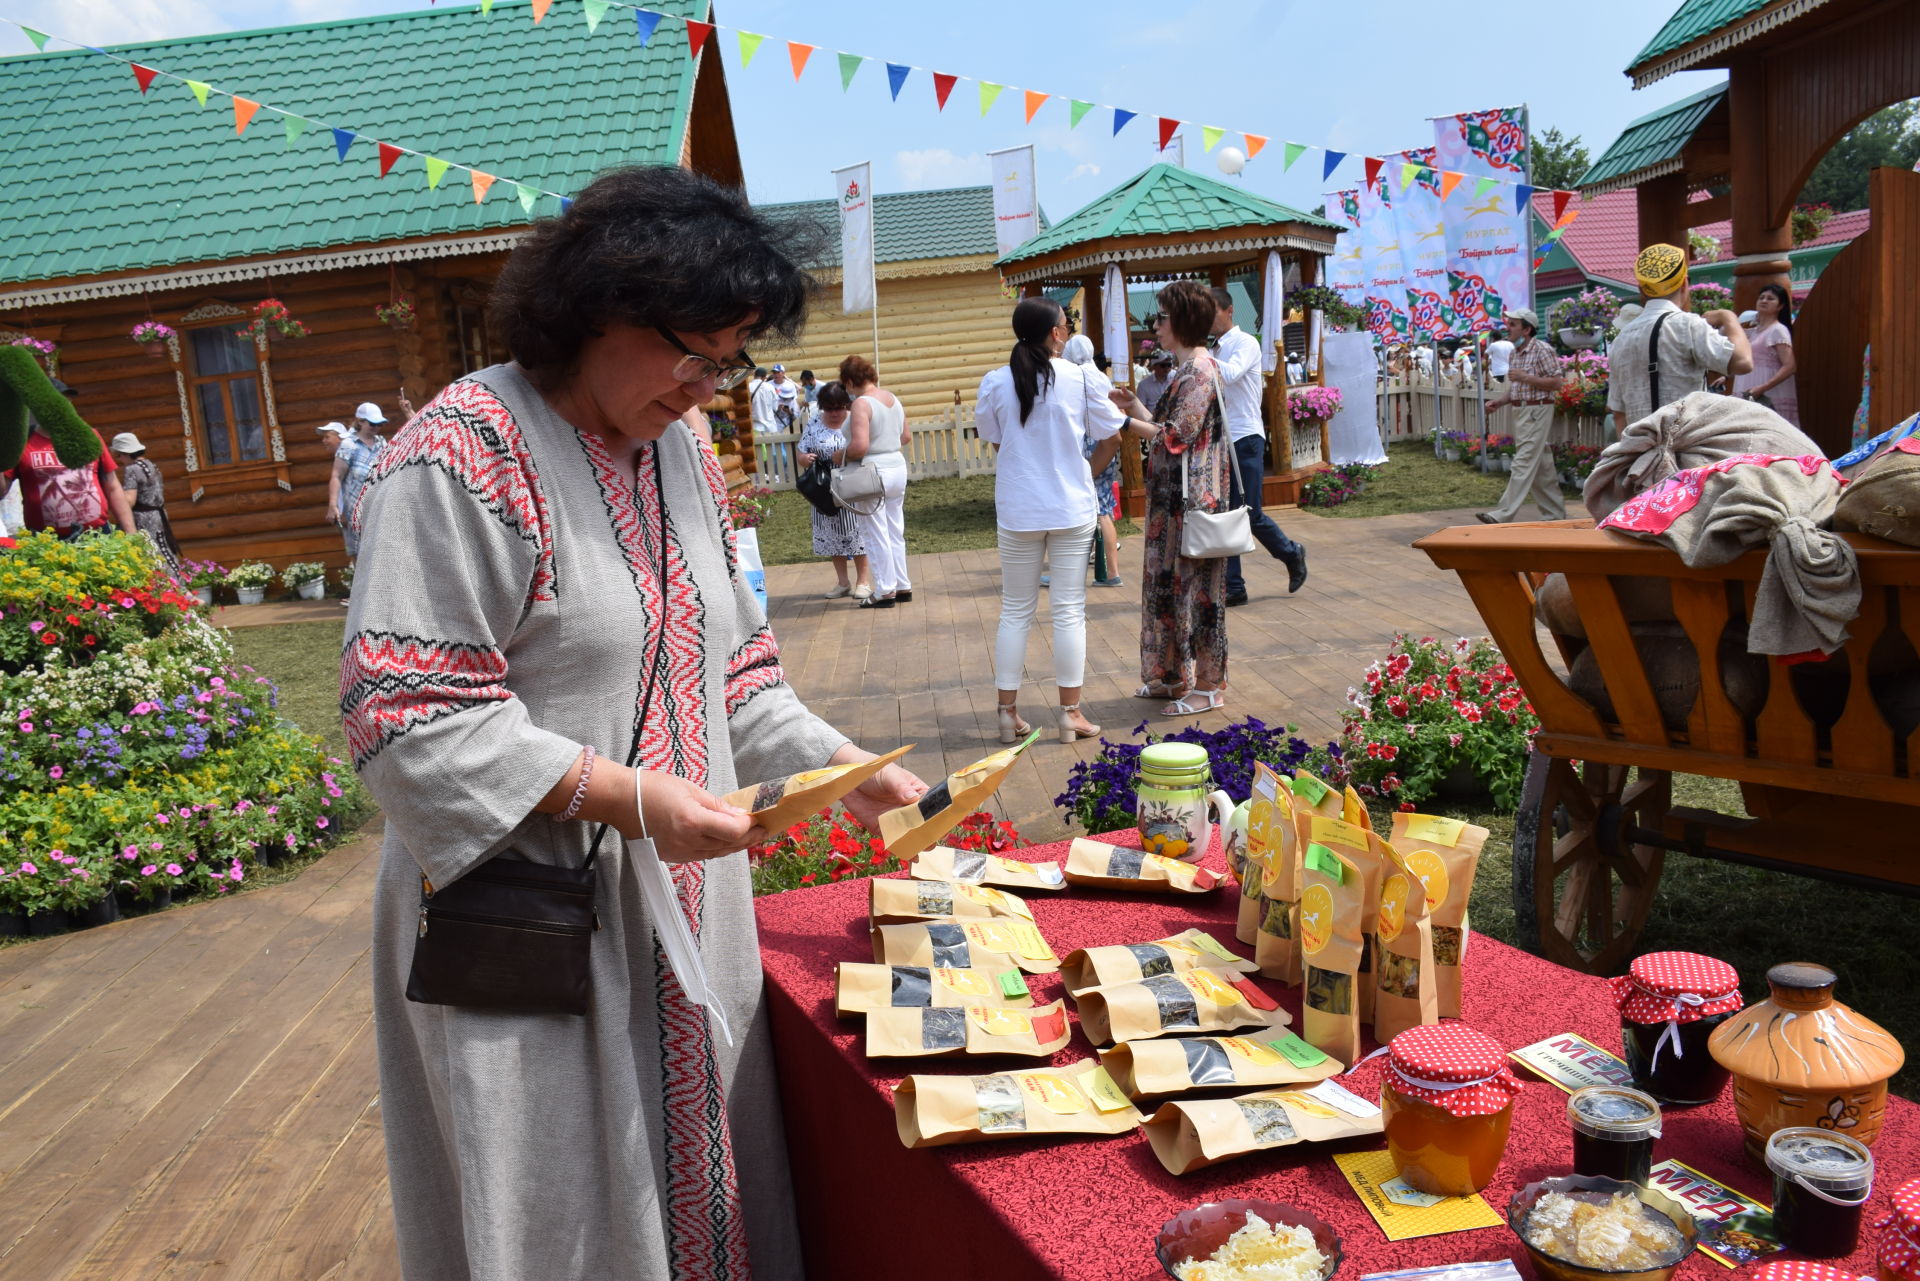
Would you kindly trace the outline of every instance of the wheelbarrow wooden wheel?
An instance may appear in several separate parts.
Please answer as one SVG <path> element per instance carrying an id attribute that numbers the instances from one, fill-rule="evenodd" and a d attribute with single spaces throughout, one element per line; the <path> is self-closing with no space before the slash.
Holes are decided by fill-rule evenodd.
<path id="1" fill-rule="evenodd" d="M 1580 765 L 1535 751 L 1528 764 L 1513 845 L 1513 887 L 1518 931 L 1522 944 L 1560 964 L 1592 973 L 1618 972 L 1631 959 L 1654 901 L 1664 860 L 1662 848 L 1633 841 L 1635 828 L 1656 830 L 1670 805 L 1669 774 L 1586 761 Z"/>

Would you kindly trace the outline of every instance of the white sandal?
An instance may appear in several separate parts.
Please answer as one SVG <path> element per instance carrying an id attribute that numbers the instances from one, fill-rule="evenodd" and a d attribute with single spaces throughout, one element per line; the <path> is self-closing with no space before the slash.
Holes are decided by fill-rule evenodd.
<path id="1" fill-rule="evenodd" d="M 1171 717 L 1178 716 L 1196 715 L 1223 707 L 1224 701 L 1224 690 L 1194 690 L 1162 708 L 1162 715 Z M 1198 705 L 1192 705 L 1195 699 L 1201 700 Z"/>

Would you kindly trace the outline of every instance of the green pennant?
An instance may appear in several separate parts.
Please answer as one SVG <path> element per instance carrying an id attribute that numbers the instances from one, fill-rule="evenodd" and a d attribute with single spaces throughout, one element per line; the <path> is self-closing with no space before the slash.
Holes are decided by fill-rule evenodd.
<path id="1" fill-rule="evenodd" d="M 1225 129 L 1202 125 L 1203 151 L 1210 153 L 1212 149 L 1216 146 L 1224 135 Z"/>
<path id="2" fill-rule="evenodd" d="M 448 161 L 430 155 L 424 157 L 424 162 L 429 189 L 436 189 L 450 165 Z"/>
<path id="3" fill-rule="evenodd" d="M 1554 228 L 1545 238 L 1547 242 L 1555 242 L 1561 239 L 1563 229 L 1559 228 Z"/>
<path id="4" fill-rule="evenodd" d="M 283 117 L 283 124 L 285 132 L 286 144 L 289 148 L 309 127 L 310 122 L 305 118 L 286 113 Z"/>
<path id="5" fill-rule="evenodd" d="M 842 82 L 843 92 L 847 90 L 858 69 L 865 60 L 864 56 L 842 52 L 838 54 L 839 68 Z"/>
<path id="6" fill-rule="evenodd" d="M 583 12 L 591 35 L 594 32 L 610 6 L 610 0 L 583 0 Z"/>
<path id="7" fill-rule="evenodd" d="M 484 15 L 489 13 L 495 0 L 480 0 L 480 12 Z"/>
<path id="8" fill-rule="evenodd" d="M 1005 85 L 989 82 L 979 82 L 980 115 L 985 116 L 989 111 L 1003 89 Z"/>
<path id="9" fill-rule="evenodd" d="M 538 190 L 524 184 L 515 183 L 516 193 L 526 215 L 531 216 L 536 202 L 540 194 Z"/>
<path id="10" fill-rule="evenodd" d="M 1477 182 L 1474 197 L 1477 200 L 1485 196 L 1494 186 L 1498 185 L 1498 180 L 1491 177 L 1482 177 Z"/>
<path id="11" fill-rule="evenodd" d="M 1307 145 L 1288 142 L 1285 146 L 1283 173 L 1291 168 L 1304 152 L 1309 149 Z"/>
<path id="12" fill-rule="evenodd" d="M 207 83 L 193 80 L 186 80 L 186 85 L 192 92 L 201 106 L 205 107 L 211 87 Z"/>
<path id="13" fill-rule="evenodd" d="M 757 51 L 765 39 L 764 35 L 739 30 L 737 34 L 738 45 L 742 69 L 748 67 Z"/>
<path id="14" fill-rule="evenodd" d="M 1077 127 L 1086 113 L 1093 108 L 1094 104 L 1090 102 L 1079 100 L 1070 100 L 1070 128 Z"/>
<path id="15" fill-rule="evenodd" d="M 1406 192 L 1420 168 L 1419 164 L 1411 163 L 1402 163 L 1400 167 L 1400 177 L 1399 188 L 1402 193 Z"/>
<path id="16" fill-rule="evenodd" d="M 21 30 L 34 45 L 37 50 L 43 51 L 49 38 L 47 34 L 29 27 L 21 26 Z"/>

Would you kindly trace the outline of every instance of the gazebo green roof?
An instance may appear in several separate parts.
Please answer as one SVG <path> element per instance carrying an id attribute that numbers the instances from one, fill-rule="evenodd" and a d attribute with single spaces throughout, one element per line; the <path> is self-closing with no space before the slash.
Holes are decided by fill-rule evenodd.
<path id="1" fill-rule="evenodd" d="M 1094 201 L 998 260 L 1002 268 L 1079 245 L 1118 237 L 1194 235 L 1238 228 L 1292 223 L 1339 232 L 1339 225 L 1253 194 L 1240 187 L 1175 165 L 1158 163 Z"/>
<path id="2" fill-rule="evenodd" d="M 1597 195 L 1627 187 L 1682 167 L 1682 151 L 1703 123 L 1726 100 L 1728 85 L 1723 82 L 1635 119 L 1574 184 L 1586 195 Z"/>
<path id="3" fill-rule="evenodd" d="M 1820 2 L 1804 0 L 1685 0 L 1626 68 L 1638 88 L 1705 60 L 1760 33 L 1794 19 Z"/>
<path id="4" fill-rule="evenodd" d="M 125 64 L 81 49 L 0 58 L 0 101 L 7 103 L 7 137 L 0 161 L 0 286 L 406 240 L 517 231 L 529 224 L 513 182 L 565 195 L 614 164 L 680 162 L 696 74 L 683 23 L 664 22 L 644 48 L 617 9 L 589 36 L 576 13 L 556 12 L 536 26 L 521 0 L 499 0 L 486 15 L 474 5 L 117 46 L 110 53 L 300 114 L 316 123 L 289 145 L 281 116 L 263 108 L 238 138 L 229 99 L 213 93 L 203 108 L 180 82 L 159 77 L 143 95 Z M 477 206 L 466 174 L 454 169 L 429 190 L 418 156 L 402 156 L 385 178 L 379 177 L 376 139 L 480 169 L 501 179 Z M 649 0 L 649 7 L 682 17 L 705 16 L 708 0 Z M 341 161 L 325 122 L 361 135 Z M 556 199 L 543 195 L 534 214 L 557 213 Z"/>

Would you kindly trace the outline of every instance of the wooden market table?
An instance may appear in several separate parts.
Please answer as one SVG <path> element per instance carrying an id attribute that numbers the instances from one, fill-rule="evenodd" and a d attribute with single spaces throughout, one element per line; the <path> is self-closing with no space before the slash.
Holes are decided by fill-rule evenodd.
<path id="1" fill-rule="evenodd" d="M 1294 1203 L 1326 1219 L 1343 1238 L 1341 1281 L 1391 1269 L 1510 1257 L 1531 1273 L 1517 1240 L 1505 1226 L 1392 1243 L 1386 1240 L 1332 1163 L 1329 1152 L 1385 1146 L 1382 1140 L 1290 1148 L 1236 1159 L 1180 1178 L 1165 1174 L 1140 1131 L 1114 1138 L 1015 1139 L 910 1152 L 896 1136 L 891 1089 L 907 1073 L 966 1074 L 1039 1064 L 1039 1060 L 866 1059 L 863 1018 L 838 1019 L 833 1012 L 835 964 L 870 960 L 866 881 L 852 880 L 762 898 L 757 905 L 766 987 L 808 1274 L 823 1281 L 1146 1281 L 1163 1275 L 1152 1254 L 1154 1233 L 1174 1213 L 1205 1201 L 1244 1195 Z M 1466 956 L 1465 1020 L 1513 1049 L 1569 1030 L 1617 1051 L 1619 1024 L 1605 982 L 1476 935 Z M 1175 897 L 1080 890 L 1028 897 L 1037 923 L 1054 950 L 1148 941 L 1202 925 L 1232 947 L 1236 893 L 1230 882 L 1208 895 Z M 1526 1086 L 1516 1103 L 1510 1144 L 1486 1199 L 1503 1216 L 1510 1195 L 1527 1182 L 1572 1171 L 1564 1092 L 1519 1070 Z M 1771 1201 L 1769 1175 L 1745 1158 L 1729 1089 L 1715 1105 L 1668 1111 L 1655 1160 L 1677 1158 L 1763 1201 Z M 1894 1097 L 1874 1152 L 1878 1174 L 1867 1222 L 1883 1213 L 1894 1187 L 1920 1172 L 1920 1108 Z M 1364 1097 L 1378 1099 L 1382 1059 L 1335 1079 Z M 1698 1252 L 1677 1273 L 1688 1281 L 1713 1281 L 1729 1271 Z M 1061 1065 L 1093 1056 L 1076 1020 L 1072 1043 L 1051 1061 Z M 1037 1002 L 1063 995 L 1058 975 L 1028 976 Z M 1871 1229 L 1846 1265 L 1855 1273 L 1873 1272 Z M 1293 1015 L 1298 1029 L 1299 990 L 1258 980 Z M 1029 861 L 1063 861 L 1067 841 L 1016 852 Z M 1783 943 L 1779 960 L 1819 960 L 1818 949 Z M 1221 868 L 1217 843 L 1207 865 Z"/>

